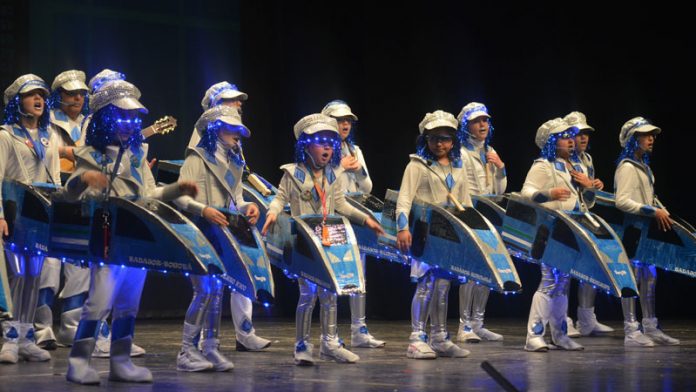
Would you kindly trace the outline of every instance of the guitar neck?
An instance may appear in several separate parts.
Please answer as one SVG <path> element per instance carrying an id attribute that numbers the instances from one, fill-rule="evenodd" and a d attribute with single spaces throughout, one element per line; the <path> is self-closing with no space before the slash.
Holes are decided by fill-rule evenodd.
<path id="1" fill-rule="evenodd" d="M 156 133 L 155 130 L 154 126 L 149 126 L 141 130 L 142 135 L 145 140 Z"/>

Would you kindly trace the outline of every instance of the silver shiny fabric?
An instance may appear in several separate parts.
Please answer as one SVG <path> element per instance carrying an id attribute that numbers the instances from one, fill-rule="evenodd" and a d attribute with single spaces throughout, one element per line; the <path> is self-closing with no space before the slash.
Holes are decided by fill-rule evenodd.
<path id="1" fill-rule="evenodd" d="M 366 326 L 366 295 L 363 291 L 363 293 L 354 293 L 349 296 L 349 303 L 351 314 L 351 326 Z M 366 271 L 365 267 L 365 254 L 360 255 L 363 271 Z"/>
<path id="2" fill-rule="evenodd" d="M 38 89 L 44 90 L 47 95 L 49 92 L 48 86 L 43 79 L 36 75 L 32 74 L 26 74 L 17 78 L 4 92 L 4 104 L 7 105 L 11 99 L 13 99 L 16 95 Z"/>
<path id="3" fill-rule="evenodd" d="M 570 279 L 569 275 L 559 273 L 552 268 L 542 264 L 541 267 L 541 280 L 538 289 L 533 298 L 528 321 L 528 339 L 532 336 L 540 336 L 534 330 L 540 330 L 542 336 L 547 321 L 553 331 L 563 330 L 562 325 L 565 320 L 568 303 L 568 298 L 566 294 L 569 285 Z"/>
<path id="4" fill-rule="evenodd" d="M 105 85 L 90 96 L 89 104 L 91 112 L 95 112 L 111 104 L 125 110 L 139 109 L 147 113 L 147 109 L 138 101 L 141 95 L 140 90 L 134 85 L 124 80 L 116 80 Z"/>
<path id="5" fill-rule="evenodd" d="M 428 273 L 418 280 L 412 301 L 411 314 L 412 332 L 416 333 L 420 332 L 425 334 L 425 329 L 430 308 L 430 301 L 431 301 L 435 283 L 435 278 L 432 273 Z"/>
<path id="6" fill-rule="evenodd" d="M 228 106 L 220 105 L 222 106 L 216 106 L 204 112 L 195 123 L 195 129 L 202 137 L 208 126 L 216 121 L 221 121 L 230 125 L 241 126 L 246 132 L 241 136 L 250 137 L 250 131 L 243 125 L 242 120 L 237 108 Z"/>
<path id="7" fill-rule="evenodd" d="M 593 308 L 595 303 L 596 291 L 592 286 L 592 285 L 585 282 L 580 282 L 578 288 L 578 306 L 581 308 Z"/>
<path id="8" fill-rule="evenodd" d="M 211 291 L 210 281 L 212 277 L 204 275 L 191 275 L 190 278 L 193 292 L 193 296 L 190 304 L 187 310 L 185 318 L 186 323 L 193 325 L 201 326 L 207 309 L 210 303 L 212 294 Z"/>
<path id="9" fill-rule="evenodd" d="M 482 325 L 484 319 L 486 307 L 490 292 L 488 288 L 482 285 L 478 285 L 474 282 L 470 280 L 467 282 L 459 286 L 459 299 L 460 321 L 461 324 L 471 326 L 473 321 L 480 321 Z"/>
<path id="10" fill-rule="evenodd" d="M 436 279 L 433 287 L 432 298 L 430 305 L 431 336 L 435 336 L 438 334 L 447 334 L 447 319 L 448 297 L 450 286 L 450 281 L 447 279 Z"/>
<path id="11" fill-rule="evenodd" d="M 634 266 L 634 271 L 637 282 L 640 295 L 642 318 L 656 318 L 655 307 L 656 271 L 655 266 L 643 264 L 638 264 Z M 622 298 L 622 309 L 624 317 L 624 321 L 630 323 L 637 321 L 636 312 L 636 298 Z"/>
<path id="12" fill-rule="evenodd" d="M 296 342 L 309 341 L 312 316 L 312 312 L 317 298 L 319 298 L 320 304 L 320 322 L 322 330 L 321 339 L 324 341 L 333 341 L 338 339 L 337 324 L 337 295 L 330 291 L 304 279 L 298 278 L 298 285 L 300 294 L 296 311 Z"/>
<path id="13" fill-rule="evenodd" d="M 317 299 L 316 292 L 316 285 L 304 279 L 300 278 L 298 280 L 299 295 L 298 304 L 296 310 L 296 342 L 309 341 L 312 317 L 312 313 Z"/>
<path id="14" fill-rule="evenodd" d="M 204 339 L 216 339 L 219 333 L 219 329 L 221 322 L 224 287 L 220 279 L 210 277 L 211 297 L 210 302 L 206 310 L 203 322 L 202 337 Z"/>
<path id="15" fill-rule="evenodd" d="M 44 258 L 37 256 L 28 257 L 23 255 L 7 252 L 6 254 L 11 262 L 9 264 L 13 274 L 10 283 L 15 319 L 21 323 L 33 323 L 38 301 L 41 268 L 42 268 Z"/>

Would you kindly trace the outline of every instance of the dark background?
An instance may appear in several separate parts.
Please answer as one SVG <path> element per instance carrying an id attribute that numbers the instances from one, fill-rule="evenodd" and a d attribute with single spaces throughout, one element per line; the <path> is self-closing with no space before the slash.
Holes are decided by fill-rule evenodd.
<path id="1" fill-rule="evenodd" d="M 331 99 L 345 99 L 360 118 L 355 135 L 365 154 L 374 184 L 373 193 L 381 198 L 387 188 L 397 188 L 418 130 L 417 125 L 426 112 L 442 109 L 456 114 L 469 101 L 485 102 L 494 118 L 494 145 L 507 166 L 509 191 L 520 190 L 526 172 L 539 151 L 533 142 L 537 127 L 548 119 L 580 109 L 598 131 L 592 136 L 591 150 L 599 176 L 611 191 L 615 161 L 619 152 L 618 133 L 623 122 L 640 114 L 664 129 L 658 139 L 652 165 L 657 178 L 656 190 L 670 211 L 696 223 L 692 193 L 694 145 L 694 36 L 689 12 L 662 3 L 615 11 L 579 3 L 565 7 L 497 6 L 476 3 L 428 1 L 413 5 L 352 1 L 331 6 L 326 2 L 214 1 L 94 1 L 36 0 L 0 3 L 0 87 L 5 88 L 20 74 L 35 72 L 50 84 L 56 74 L 69 68 L 83 69 L 89 78 L 105 67 L 120 71 L 143 92 L 142 102 L 151 110 L 147 123 L 169 113 L 180 119 L 177 132 L 151 140 L 151 155 L 160 159 L 181 159 L 195 121 L 201 112 L 200 101 L 208 86 L 223 79 L 236 84 L 251 97 L 244 104 L 244 122 L 252 130 L 252 138 L 245 143 L 245 153 L 252 168 L 276 184 L 281 176 L 278 166 L 292 160 L 292 125 L 304 115 L 317 112 Z M 368 260 L 368 317 L 407 319 L 413 287 L 403 266 Z M 152 274 L 148 278 L 141 315 L 155 317 L 180 316 L 188 304 L 190 292 L 185 278 Z M 679 274 L 661 273 L 658 285 L 658 315 L 673 318 L 695 318 L 696 307 L 686 305 L 696 282 Z M 513 298 L 492 294 L 488 314 L 495 317 L 526 317 L 530 299 L 538 282 L 538 267 L 519 263 L 518 267 L 526 292 Z M 297 285 L 277 275 L 278 305 L 264 313 L 274 316 L 293 316 Z M 619 300 L 599 294 L 596 308 L 601 319 L 621 319 Z M 457 317 L 457 300 L 450 302 L 451 317 Z M 575 298 L 572 294 L 570 310 L 574 316 Z"/>

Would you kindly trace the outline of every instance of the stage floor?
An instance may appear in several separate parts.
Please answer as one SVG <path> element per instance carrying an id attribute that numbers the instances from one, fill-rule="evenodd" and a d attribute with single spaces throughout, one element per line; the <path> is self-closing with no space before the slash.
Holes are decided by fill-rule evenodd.
<path id="1" fill-rule="evenodd" d="M 274 341 L 266 352 L 244 353 L 235 351 L 230 320 L 225 320 L 222 335 L 222 351 L 235 363 L 235 369 L 228 373 L 183 373 L 176 370 L 176 357 L 181 337 L 181 321 L 139 321 L 136 327 L 136 342 L 147 350 L 147 355 L 134 361 L 149 368 L 154 376 L 154 384 L 126 384 L 107 381 L 109 360 L 94 358 L 92 362 L 102 377 L 101 386 L 121 390 L 214 391 L 328 391 L 339 390 L 345 392 L 376 390 L 405 391 L 502 390 L 480 366 L 483 361 L 488 361 L 520 390 L 549 391 L 575 390 L 582 391 L 619 391 L 696 390 L 696 321 L 663 321 L 666 330 L 671 336 L 681 339 L 681 346 L 647 348 L 624 348 L 622 326 L 619 322 L 608 323 L 617 330 L 607 337 L 591 337 L 576 339 L 587 348 L 580 352 L 550 351 L 546 353 L 527 353 L 522 350 L 525 335 L 525 320 L 494 320 L 488 322 L 487 327 L 505 335 L 505 342 L 495 343 L 463 344 L 472 354 L 464 359 L 411 360 L 405 357 L 409 327 L 408 322 L 370 322 L 370 331 L 378 338 L 387 340 L 386 349 L 354 349 L 361 358 L 360 363 L 349 365 L 318 360 L 318 345 L 319 325 L 315 322 L 312 330 L 317 364 L 313 367 L 298 367 L 293 364 L 294 323 L 290 320 L 269 321 L 261 320 L 256 323 L 257 333 Z M 21 362 L 17 365 L 0 365 L 0 391 L 90 390 L 65 381 L 67 347 L 52 352 L 53 360 L 45 363 L 31 363 Z M 343 322 L 339 327 L 343 337 L 349 342 L 349 326 Z M 451 320 L 450 331 L 456 331 L 457 325 Z"/>

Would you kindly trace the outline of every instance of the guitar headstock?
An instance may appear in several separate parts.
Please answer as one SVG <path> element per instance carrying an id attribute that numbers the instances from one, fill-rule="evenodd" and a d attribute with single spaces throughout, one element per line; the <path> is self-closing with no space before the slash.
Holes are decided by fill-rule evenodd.
<path id="1" fill-rule="evenodd" d="M 176 128 L 177 124 L 177 119 L 171 116 L 165 116 L 155 122 L 151 127 L 153 129 L 153 133 L 158 134 L 166 134 L 172 131 Z"/>

